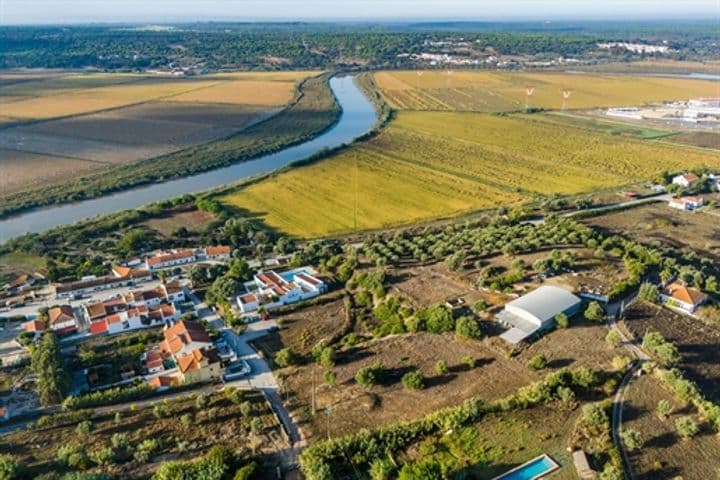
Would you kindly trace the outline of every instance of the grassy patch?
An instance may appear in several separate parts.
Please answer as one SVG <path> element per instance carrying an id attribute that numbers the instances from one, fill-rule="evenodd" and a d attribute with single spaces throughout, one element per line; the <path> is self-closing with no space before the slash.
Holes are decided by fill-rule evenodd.
<path id="1" fill-rule="evenodd" d="M 43 270 L 46 266 L 45 260 L 42 257 L 32 254 L 16 251 L 0 256 L 0 274 L 23 273 L 31 273 Z"/>

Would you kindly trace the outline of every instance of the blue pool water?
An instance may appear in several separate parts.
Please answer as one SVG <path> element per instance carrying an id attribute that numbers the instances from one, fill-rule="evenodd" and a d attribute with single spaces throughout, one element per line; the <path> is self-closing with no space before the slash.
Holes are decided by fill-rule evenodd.
<path id="1" fill-rule="evenodd" d="M 303 268 L 297 268 L 299 269 L 294 269 L 290 271 L 284 272 L 279 274 L 285 281 L 290 282 L 292 281 L 295 275 L 302 273 L 306 274 L 310 274 L 310 273 L 307 269 Z"/>
<path id="2" fill-rule="evenodd" d="M 549 472 L 558 467 L 548 456 L 542 456 L 523 465 L 516 470 L 513 470 L 496 478 L 496 480 L 532 480 L 537 478 L 541 475 Z"/>

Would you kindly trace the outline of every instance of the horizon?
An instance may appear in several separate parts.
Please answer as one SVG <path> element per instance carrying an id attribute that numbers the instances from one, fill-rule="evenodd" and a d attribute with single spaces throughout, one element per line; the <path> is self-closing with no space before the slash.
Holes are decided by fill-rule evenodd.
<path id="1" fill-rule="evenodd" d="M 206 22 L 219 23 L 287 23 L 294 22 L 327 23 L 366 22 L 379 23 L 467 22 L 513 22 L 622 21 L 720 20 L 720 2 L 713 0 L 691 0 L 680 5 L 671 5 L 645 0 L 608 0 L 601 4 L 579 5 L 569 0 L 534 1 L 530 0 L 509 0 L 500 5 L 480 5 L 470 0 L 451 0 L 440 6 L 429 0 L 397 0 L 390 2 L 375 0 L 348 0 L 342 4 L 342 14 L 336 14 L 336 5 L 328 0 L 308 0 L 299 7 L 298 3 L 286 0 L 225 0 L 209 0 L 201 3 L 188 0 L 155 0 L 150 5 L 140 0 L 98 3 L 88 0 L 67 0 L 60 2 L 48 0 L 0 0 L 0 26 L 130 24 L 164 24 Z"/>

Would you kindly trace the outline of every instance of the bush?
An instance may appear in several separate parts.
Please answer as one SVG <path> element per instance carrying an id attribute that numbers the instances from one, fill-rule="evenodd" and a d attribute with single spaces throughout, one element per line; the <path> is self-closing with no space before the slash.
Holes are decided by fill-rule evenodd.
<path id="1" fill-rule="evenodd" d="M 279 367 L 284 368 L 294 364 L 296 360 L 294 352 L 289 348 L 284 348 L 277 352 L 275 358 L 275 362 Z"/>
<path id="2" fill-rule="evenodd" d="M 641 284 L 638 294 L 638 298 L 647 302 L 656 304 L 659 303 L 660 297 L 658 287 L 655 285 L 647 282 Z"/>
<path id="3" fill-rule="evenodd" d="M 603 406 L 599 403 L 590 403 L 583 406 L 583 418 L 585 422 L 589 425 L 600 425 L 604 423 L 608 422 L 608 417 Z"/>
<path id="4" fill-rule="evenodd" d="M 210 400 L 210 396 L 207 394 L 201 394 L 196 397 L 195 402 L 195 408 L 198 410 L 202 410 L 206 408 L 209 404 Z"/>
<path id="5" fill-rule="evenodd" d="M 642 448 L 644 442 L 639 432 L 635 430 L 631 429 L 627 429 L 622 432 L 623 441 L 626 447 L 630 451 L 634 451 Z"/>
<path id="6" fill-rule="evenodd" d="M 568 316 L 563 313 L 561 313 L 555 316 L 555 320 L 556 324 L 558 327 L 563 329 L 568 328 L 569 324 L 569 320 Z"/>
<path id="7" fill-rule="evenodd" d="M 249 464 L 242 467 L 236 471 L 234 477 L 233 475 L 233 480 L 250 480 L 256 472 L 257 468 L 257 463 L 253 462 Z"/>
<path id="8" fill-rule="evenodd" d="M 388 459 L 377 459 L 370 464 L 370 468 L 369 472 L 371 480 L 391 480 L 395 469 L 393 463 Z"/>
<path id="9" fill-rule="evenodd" d="M 528 366 L 529 369 L 535 371 L 541 370 L 547 367 L 547 360 L 545 356 L 541 355 L 536 355 L 529 361 Z"/>
<path id="10" fill-rule="evenodd" d="M 621 372 L 625 371 L 631 363 L 631 359 L 629 357 L 622 355 L 613 358 L 612 363 L 614 369 Z"/>
<path id="11" fill-rule="evenodd" d="M 122 433 L 114 433 L 111 438 L 111 444 L 114 449 L 118 450 L 127 451 L 130 447 L 130 442 L 126 435 Z"/>
<path id="12" fill-rule="evenodd" d="M 20 469 L 20 465 L 17 461 L 12 455 L 6 454 L 0 454 L 0 480 L 12 480 L 16 475 Z"/>
<path id="13" fill-rule="evenodd" d="M 676 429 L 678 434 L 681 438 L 688 439 L 694 437 L 698 433 L 699 429 L 697 424 L 690 416 L 684 416 L 677 419 L 675 423 Z"/>
<path id="14" fill-rule="evenodd" d="M 326 369 L 332 369 L 335 365 L 336 357 L 336 353 L 334 347 L 325 347 L 321 352 L 318 360 L 320 364 Z"/>
<path id="15" fill-rule="evenodd" d="M 85 470 L 91 467 L 91 462 L 86 452 L 86 448 L 79 444 L 65 444 L 60 446 L 57 452 L 57 460 L 62 464 L 68 467 L 80 470 Z"/>
<path id="16" fill-rule="evenodd" d="M 604 312 L 598 301 L 594 301 L 589 304 L 584 313 L 584 317 L 588 320 L 598 322 L 602 322 L 604 319 Z"/>
<path id="17" fill-rule="evenodd" d="M 119 387 L 88 393 L 84 395 L 75 397 L 67 397 L 63 402 L 63 407 L 70 410 L 109 405 L 148 398 L 155 394 L 155 390 L 145 383 L 142 383 L 127 387 Z"/>
<path id="18" fill-rule="evenodd" d="M 101 466 L 105 466 L 110 465 L 114 463 L 116 459 L 115 454 L 112 448 L 108 447 L 101 447 L 91 451 L 89 455 L 90 459 L 96 464 Z"/>
<path id="19" fill-rule="evenodd" d="M 473 339 L 480 339 L 482 336 L 482 332 L 479 324 L 474 318 L 467 316 L 463 316 L 457 319 L 455 331 L 457 335 L 463 337 Z"/>
<path id="20" fill-rule="evenodd" d="M 187 427 L 192 425 L 194 420 L 192 415 L 190 414 L 183 414 L 180 418 L 180 422 L 182 425 Z"/>
<path id="21" fill-rule="evenodd" d="M 421 309 L 416 313 L 416 317 L 424 324 L 428 332 L 438 334 L 452 331 L 455 327 L 455 322 L 451 311 L 443 306 L 439 305 L 422 309 Z"/>
<path id="22" fill-rule="evenodd" d="M 605 339 L 606 342 L 613 347 L 619 347 L 622 343 L 622 338 L 620 334 L 614 329 L 611 329 L 606 336 Z"/>
<path id="23" fill-rule="evenodd" d="M 470 356 L 465 356 L 461 358 L 461 363 L 465 365 L 470 370 L 475 368 L 476 366 L 476 360 L 474 357 Z"/>
<path id="24" fill-rule="evenodd" d="M 664 420 L 668 418 L 668 416 L 673 412 L 673 408 L 670 402 L 663 399 L 658 402 L 657 408 L 657 412 L 659 417 Z"/>
<path id="25" fill-rule="evenodd" d="M 144 440 L 136 447 L 133 457 L 138 463 L 142 464 L 147 463 L 151 459 L 153 454 L 158 450 L 159 444 L 157 440 L 149 438 Z"/>
<path id="26" fill-rule="evenodd" d="M 80 436 L 87 436 L 91 433 L 93 429 L 93 425 L 91 421 L 87 420 L 81 422 L 76 426 L 75 433 Z"/>
<path id="27" fill-rule="evenodd" d="M 437 374 L 442 375 L 447 374 L 449 370 L 447 363 L 443 360 L 438 360 L 435 365 L 435 370 Z"/>
<path id="28" fill-rule="evenodd" d="M 424 386 L 424 378 L 421 372 L 414 370 L 407 373 L 402 376 L 401 382 L 406 389 L 415 390 L 421 390 Z"/>
<path id="29" fill-rule="evenodd" d="M 324 372 L 324 382 L 329 386 L 334 386 L 337 380 L 337 375 L 332 370 L 328 370 Z"/>
<path id="30" fill-rule="evenodd" d="M 643 340 L 642 347 L 654 356 L 665 366 L 671 366 L 677 363 L 680 359 L 680 355 L 676 346 L 669 342 L 657 331 L 650 331 L 645 334 Z"/>
<path id="31" fill-rule="evenodd" d="M 398 476 L 398 480 L 433 480 L 442 478 L 442 472 L 439 464 L 433 460 L 422 460 L 418 462 L 406 463 L 401 469 Z"/>
<path id="32" fill-rule="evenodd" d="M 385 368 L 382 363 L 377 363 L 370 366 L 364 367 L 358 370 L 355 376 L 355 380 L 358 384 L 367 388 L 372 388 L 381 378 Z"/>
<path id="33" fill-rule="evenodd" d="M 572 389 L 568 387 L 559 387 L 557 390 L 556 395 L 561 402 L 567 405 L 575 402 L 576 396 Z"/>

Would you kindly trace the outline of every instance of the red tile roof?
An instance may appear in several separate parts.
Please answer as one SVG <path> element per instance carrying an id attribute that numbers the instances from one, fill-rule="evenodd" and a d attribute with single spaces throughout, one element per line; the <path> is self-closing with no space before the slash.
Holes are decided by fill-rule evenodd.
<path id="1" fill-rule="evenodd" d="M 228 246 L 211 246 L 205 248 L 205 253 L 207 256 L 224 255 L 229 255 L 231 252 L 231 248 Z"/>
<path id="2" fill-rule="evenodd" d="M 703 302 L 708 296 L 696 289 L 688 287 L 678 283 L 671 283 L 663 291 L 664 294 L 687 304 L 697 305 Z"/>
<path id="3" fill-rule="evenodd" d="M 27 322 L 24 326 L 25 330 L 29 332 L 41 332 L 45 330 L 45 325 L 44 323 L 37 320 Z"/>
<path id="4" fill-rule="evenodd" d="M 153 388 L 168 387 L 175 385 L 179 383 L 178 378 L 174 376 L 161 375 L 154 377 L 147 382 L 149 386 Z"/>
<path id="5" fill-rule="evenodd" d="M 191 353 L 177 357 L 178 368 L 183 374 L 191 370 L 197 370 L 201 368 L 201 363 L 203 360 L 207 360 L 208 364 L 219 363 L 221 360 L 217 352 L 214 348 L 207 349 L 194 349 Z"/>
<path id="6" fill-rule="evenodd" d="M 195 255 L 193 250 L 188 249 L 185 249 L 172 252 L 160 252 L 153 257 L 149 257 L 147 260 L 148 265 L 156 265 L 161 264 L 172 261 L 181 259 L 190 258 Z"/>
<path id="7" fill-rule="evenodd" d="M 91 322 L 89 330 L 91 335 L 97 335 L 105 333 L 108 331 L 108 326 L 106 320 L 102 318 L 102 320 Z"/>
<path id="8" fill-rule="evenodd" d="M 185 345 L 195 342 L 212 344 L 210 336 L 206 333 L 202 325 L 196 322 L 188 321 L 180 321 L 164 331 L 165 342 L 161 342 L 161 347 L 173 354 L 179 353 Z"/>

